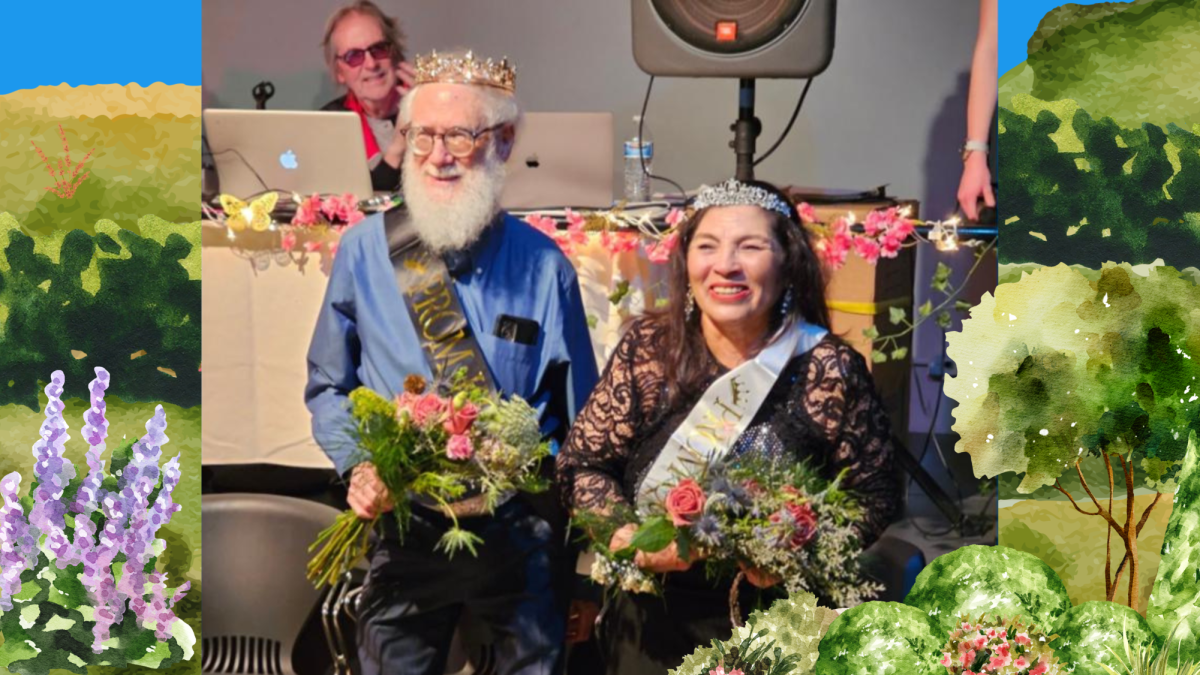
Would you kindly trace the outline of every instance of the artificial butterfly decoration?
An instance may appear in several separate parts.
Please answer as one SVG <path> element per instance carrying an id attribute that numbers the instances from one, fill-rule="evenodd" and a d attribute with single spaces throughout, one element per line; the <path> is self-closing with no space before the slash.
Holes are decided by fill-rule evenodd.
<path id="1" fill-rule="evenodd" d="M 260 232 L 268 230 L 272 222 L 271 215 L 278 201 L 278 192 L 269 192 L 256 199 L 252 200 L 249 204 L 229 195 L 224 194 L 220 195 L 220 202 L 226 215 L 226 225 L 231 231 L 238 232 L 248 229 Z"/>

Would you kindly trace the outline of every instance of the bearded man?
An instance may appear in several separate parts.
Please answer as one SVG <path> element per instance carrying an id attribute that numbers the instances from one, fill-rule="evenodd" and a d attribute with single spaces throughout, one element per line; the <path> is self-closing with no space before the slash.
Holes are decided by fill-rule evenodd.
<path id="1" fill-rule="evenodd" d="M 503 395 L 520 395 L 540 410 L 543 432 L 560 441 L 598 378 L 575 270 L 551 239 L 499 209 L 505 171 L 521 116 L 515 96 L 515 71 L 505 62 L 480 61 L 468 52 L 416 59 L 416 85 L 403 99 L 399 116 L 406 139 L 403 180 L 406 208 L 367 218 L 342 237 L 311 345 L 306 401 L 313 418 L 313 436 L 350 484 L 349 504 L 361 518 L 371 518 L 405 495 L 389 495 L 355 442 L 347 397 L 357 386 L 366 386 L 388 398 L 396 397 L 410 373 L 433 379 L 444 362 L 431 356 L 457 349 Z M 441 675 L 453 632 L 464 609 L 491 630 L 499 674 L 560 672 L 565 602 L 557 576 L 564 566 L 561 522 L 520 495 L 500 504 L 493 516 L 459 518 L 460 525 L 483 539 L 477 557 L 462 552 L 451 558 L 433 548 L 450 523 L 442 514 L 417 502 L 402 544 L 391 519 L 373 554 L 360 606 L 359 653 L 363 675 L 394 673 Z M 436 322 L 420 313 L 431 304 L 443 309 Z"/>

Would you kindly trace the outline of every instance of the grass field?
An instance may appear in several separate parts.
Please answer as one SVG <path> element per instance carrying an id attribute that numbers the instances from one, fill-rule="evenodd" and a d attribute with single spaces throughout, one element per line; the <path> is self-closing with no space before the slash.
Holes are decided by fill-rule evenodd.
<path id="1" fill-rule="evenodd" d="M 1024 500 L 999 510 L 999 544 L 1036 555 L 1053 568 L 1066 585 L 1073 605 L 1106 599 L 1104 579 L 1106 525 L 1100 517 L 1080 514 L 1066 499 L 1061 501 L 1039 500 Z M 1161 499 L 1138 539 L 1139 557 L 1139 606 L 1135 609 L 1144 614 L 1158 569 L 1162 546 L 1171 511 L 1170 499 Z M 1124 547 L 1114 533 L 1112 560 L 1114 572 L 1124 553 Z M 1124 604 L 1128 591 L 1129 571 L 1125 571 L 1115 601 Z M 1153 495 L 1134 495 L 1135 508 L 1138 516 L 1153 499 Z M 1126 499 L 1113 501 L 1115 512 L 1124 513 Z M 1083 508 L 1094 508 L 1089 499 Z M 1117 516 L 1118 522 L 1123 522 L 1123 516 Z"/>

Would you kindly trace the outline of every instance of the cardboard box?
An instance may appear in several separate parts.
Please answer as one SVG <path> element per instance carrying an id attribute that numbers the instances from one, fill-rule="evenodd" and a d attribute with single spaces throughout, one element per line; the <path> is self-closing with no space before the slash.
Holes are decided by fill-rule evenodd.
<path id="1" fill-rule="evenodd" d="M 912 364 L 912 332 L 898 340 L 895 346 L 908 349 L 905 359 L 876 364 L 871 361 L 871 343 L 862 334 L 873 325 L 881 335 L 895 334 L 902 329 L 889 323 L 889 308 L 903 307 L 911 318 L 914 313 L 913 291 L 916 260 L 915 247 L 901 249 L 897 259 L 882 258 L 873 266 L 852 251 L 847 257 L 845 265 L 827 276 L 827 295 L 833 332 L 847 341 L 866 359 L 895 431 L 903 436 L 907 432 Z M 820 204 L 814 206 L 818 219 L 827 223 L 850 212 L 861 223 L 871 211 L 892 206 L 890 201 Z M 919 203 L 912 200 L 900 200 L 899 206 L 909 208 L 911 218 L 919 218 Z"/>

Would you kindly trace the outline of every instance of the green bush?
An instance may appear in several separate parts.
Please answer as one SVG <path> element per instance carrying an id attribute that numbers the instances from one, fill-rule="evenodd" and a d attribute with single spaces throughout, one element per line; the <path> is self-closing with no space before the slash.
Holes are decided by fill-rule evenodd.
<path id="1" fill-rule="evenodd" d="M 198 224 L 182 226 L 159 241 L 124 230 L 92 234 L 75 229 L 62 236 L 56 262 L 49 253 L 38 251 L 38 241 L 16 229 L 8 231 L 8 245 L 0 250 L 0 310 L 7 314 L 0 326 L 0 404 L 15 403 L 36 409 L 40 377 L 54 368 L 63 370 L 67 377 L 66 397 L 87 398 L 86 384 L 95 365 L 102 364 L 112 372 L 114 385 L 111 395 L 130 401 L 162 401 L 188 408 L 200 404 L 200 280 L 181 263 L 192 256 L 194 244 L 180 232 L 196 236 L 189 228 L 198 229 Z M 146 355 L 131 359 L 131 355 L 144 350 Z M 87 355 L 78 359 L 73 351 Z"/>
<path id="2" fill-rule="evenodd" d="M 1085 149 L 1081 152 L 1061 152 L 1051 136 L 1064 124 L 1052 111 L 1042 110 L 1035 120 L 1001 107 L 1000 118 L 1003 130 L 999 137 L 1000 167 L 1001 263 L 1078 264 L 1095 267 L 1104 262 L 1150 263 L 1161 257 L 1169 265 L 1181 268 L 1200 264 L 1200 137 L 1171 123 L 1165 130 L 1149 123 L 1138 129 L 1122 129 L 1110 118 L 1093 119 L 1086 111 L 1078 110 L 1069 123 Z M 1179 170 L 1172 165 L 1168 149 L 1178 149 Z"/>

